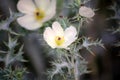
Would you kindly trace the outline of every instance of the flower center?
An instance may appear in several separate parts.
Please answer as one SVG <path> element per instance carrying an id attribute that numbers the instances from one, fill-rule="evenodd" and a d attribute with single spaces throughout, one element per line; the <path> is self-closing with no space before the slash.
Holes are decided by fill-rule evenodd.
<path id="1" fill-rule="evenodd" d="M 43 10 L 37 9 L 36 9 L 35 13 L 35 17 L 37 21 L 41 21 L 45 16 L 45 12 Z"/>
<path id="2" fill-rule="evenodd" d="M 55 38 L 55 42 L 57 46 L 59 46 L 63 44 L 65 40 L 64 41 L 64 37 L 56 36 Z"/>

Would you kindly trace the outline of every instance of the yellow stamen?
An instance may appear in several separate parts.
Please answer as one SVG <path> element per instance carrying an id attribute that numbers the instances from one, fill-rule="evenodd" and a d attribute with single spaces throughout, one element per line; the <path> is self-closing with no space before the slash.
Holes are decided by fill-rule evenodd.
<path id="1" fill-rule="evenodd" d="M 36 9 L 35 13 L 35 17 L 37 21 L 41 21 L 45 16 L 45 12 L 44 11 L 40 9 Z"/>
<path id="2" fill-rule="evenodd" d="M 59 46 L 63 44 L 65 40 L 64 41 L 64 37 L 62 37 L 56 36 L 55 38 L 55 42 L 57 46 Z"/>

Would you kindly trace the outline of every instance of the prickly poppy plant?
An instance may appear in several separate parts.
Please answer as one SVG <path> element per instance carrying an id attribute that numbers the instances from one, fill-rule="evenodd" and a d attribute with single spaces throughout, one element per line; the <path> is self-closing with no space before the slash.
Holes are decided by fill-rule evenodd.
<path id="1" fill-rule="evenodd" d="M 114 4 L 108 5 L 106 1 L 103 6 L 100 6 L 99 3 L 101 4 L 103 3 L 99 1 L 95 2 L 92 0 L 14 0 L 10 2 L 6 0 L 2 4 L 9 3 L 10 7 L 0 7 L 1 11 L 0 16 L 0 80 L 116 80 L 120 80 L 116 77 L 116 73 L 120 74 L 118 66 L 120 68 L 119 62 L 120 58 L 119 57 L 120 38 L 119 17 L 120 19 L 119 12 L 119 6 L 117 2 L 113 1 Z M 112 68 L 116 68 L 115 72 Z M 5 16 L 3 12 L 6 12 Z"/>

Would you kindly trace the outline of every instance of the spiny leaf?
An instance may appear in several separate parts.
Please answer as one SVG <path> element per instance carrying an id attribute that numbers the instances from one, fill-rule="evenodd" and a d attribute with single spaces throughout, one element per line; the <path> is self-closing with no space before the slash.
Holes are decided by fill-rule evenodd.
<path id="1" fill-rule="evenodd" d="M 8 43 L 4 42 L 5 45 L 10 49 L 14 49 L 15 46 L 16 48 L 17 44 L 18 46 L 17 39 L 12 39 L 11 36 L 9 36 Z"/>

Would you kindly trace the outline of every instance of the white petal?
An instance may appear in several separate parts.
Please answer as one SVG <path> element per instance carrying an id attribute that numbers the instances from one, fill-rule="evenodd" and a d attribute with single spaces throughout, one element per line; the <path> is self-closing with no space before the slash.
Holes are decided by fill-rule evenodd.
<path id="1" fill-rule="evenodd" d="M 32 0 L 19 0 L 17 6 L 17 8 L 20 12 L 30 14 L 34 12 L 36 8 Z"/>
<path id="2" fill-rule="evenodd" d="M 44 22 L 48 21 L 49 20 L 53 17 L 54 17 L 54 16 L 56 13 L 56 0 L 51 0 L 51 2 L 46 10 L 46 16 L 43 21 Z"/>
<path id="3" fill-rule="evenodd" d="M 77 36 L 77 31 L 75 27 L 71 26 L 65 30 L 65 36 L 64 34 L 65 39 L 65 43 L 64 46 L 66 46 L 66 47 L 70 45 L 72 43 L 77 39 L 76 34 Z"/>
<path id="4" fill-rule="evenodd" d="M 43 10 L 47 10 L 45 9 L 49 8 L 50 0 L 35 0 L 35 2 L 38 8 L 39 8 Z"/>
<path id="5" fill-rule="evenodd" d="M 90 8 L 83 6 L 81 8 L 80 6 L 79 13 L 80 15 L 85 17 L 90 18 L 94 16 L 95 15 L 94 11 Z"/>
<path id="6" fill-rule="evenodd" d="M 60 22 L 55 21 L 57 22 L 55 22 L 52 24 L 52 28 L 57 36 L 64 36 L 64 32 L 63 29 L 59 23 Z"/>
<path id="7" fill-rule="evenodd" d="M 42 26 L 42 23 L 36 21 L 33 15 L 26 15 L 22 17 L 19 17 L 17 20 L 17 21 L 21 26 L 29 30 L 35 30 Z"/>
<path id="8" fill-rule="evenodd" d="M 53 30 L 49 27 L 47 27 L 44 32 L 43 35 L 44 39 L 47 43 L 47 44 L 53 48 L 56 48 L 55 39 L 54 41 L 55 37 L 55 34 Z"/>

